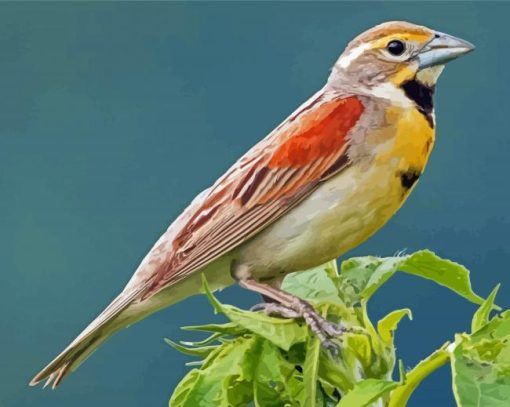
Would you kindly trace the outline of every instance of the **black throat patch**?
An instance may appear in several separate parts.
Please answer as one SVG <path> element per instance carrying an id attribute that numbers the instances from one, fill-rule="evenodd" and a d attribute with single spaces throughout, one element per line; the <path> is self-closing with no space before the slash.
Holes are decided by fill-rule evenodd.
<path id="1" fill-rule="evenodd" d="M 433 96 L 435 88 L 434 86 L 430 87 L 423 84 L 415 79 L 404 82 L 401 86 L 407 97 L 414 101 L 419 112 L 423 114 L 431 128 L 434 128 L 433 109 Z"/>

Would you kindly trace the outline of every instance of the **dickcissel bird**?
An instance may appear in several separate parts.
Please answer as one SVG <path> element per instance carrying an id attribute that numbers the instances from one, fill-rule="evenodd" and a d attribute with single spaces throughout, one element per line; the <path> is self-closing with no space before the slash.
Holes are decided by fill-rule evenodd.
<path id="1" fill-rule="evenodd" d="M 406 22 L 387 22 L 368 30 L 352 40 L 334 65 L 325 85 L 266 137 L 255 145 L 209 188 L 199 194 L 158 240 L 143 260 L 123 290 L 75 340 L 30 382 L 33 386 L 45 379 L 54 388 L 111 335 L 161 309 L 202 291 L 201 275 L 205 275 L 212 289 L 220 289 L 235 283 L 269 298 L 274 302 L 259 306 L 268 313 L 303 319 L 327 347 L 332 343 L 329 339 L 343 331 L 321 317 L 307 302 L 279 289 L 279 285 L 286 274 L 315 267 L 339 256 L 363 242 L 385 224 L 406 200 L 425 168 L 435 140 L 435 123 L 433 97 L 436 81 L 447 62 L 474 49 L 473 45 L 459 38 Z"/>

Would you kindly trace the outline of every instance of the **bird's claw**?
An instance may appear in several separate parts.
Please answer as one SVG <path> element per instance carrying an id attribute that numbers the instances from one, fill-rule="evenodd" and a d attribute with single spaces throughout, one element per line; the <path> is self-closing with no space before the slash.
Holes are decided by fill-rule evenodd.
<path id="1" fill-rule="evenodd" d="M 262 311 L 268 315 L 292 319 L 303 318 L 311 330 L 319 339 L 323 348 L 330 352 L 331 356 L 335 359 L 338 359 L 340 349 L 340 345 L 336 342 L 332 340 L 338 338 L 351 330 L 340 323 L 336 324 L 327 320 L 323 317 L 307 302 L 296 298 L 295 303 L 291 306 L 287 306 L 277 303 L 263 303 L 257 304 L 250 309 L 252 311 Z"/>
<path id="2" fill-rule="evenodd" d="M 324 340 L 321 340 L 321 346 L 327 351 L 328 351 L 331 356 L 335 361 L 339 360 L 340 349 L 340 345 L 339 344 L 328 339 Z"/>

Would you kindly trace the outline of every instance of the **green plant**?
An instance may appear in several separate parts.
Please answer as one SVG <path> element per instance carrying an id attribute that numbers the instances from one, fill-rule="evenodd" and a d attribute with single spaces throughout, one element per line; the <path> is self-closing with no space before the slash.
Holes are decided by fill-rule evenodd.
<path id="1" fill-rule="evenodd" d="M 370 257 L 353 258 L 343 262 L 339 273 L 335 261 L 306 272 L 289 275 L 282 284 L 284 289 L 310 302 L 328 319 L 342 323 L 351 330 L 338 339 L 341 346 L 340 357 L 336 360 L 322 349 L 317 338 L 299 321 L 280 319 L 222 304 L 210 293 L 204 280 L 204 289 L 215 311 L 223 314 L 229 319 L 228 323 L 185 327 L 184 329 L 209 332 L 210 336 L 203 341 L 175 343 L 167 339 L 167 343 L 181 352 L 201 358 L 177 386 L 170 400 L 170 407 L 223 406 L 239 406 L 252 405 L 265 407 L 288 406 L 304 407 L 323 406 L 351 407 L 376 406 L 400 407 L 406 405 L 410 396 L 423 379 L 443 365 L 450 363 L 453 379 L 452 387 L 458 405 L 464 407 L 499 407 L 510 405 L 510 311 L 506 311 L 490 318 L 491 310 L 500 310 L 494 303 L 498 286 L 485 301 L 471 290 L 468 270 L 459 264 L 440 258 L 430 251 L 420 251 L 413 254 L 386 258 Z M 398 365 L 393 339 L 395 330 L 403 317 L 413 318 L 410 309 L 395 310 L 374 324 L 368 319 L 367 304 L 372 296 L 397 270 L 431 280 L 480 305 L 472 320 L 471 333 L 457 334 L 452 342 L 447 342 L 407 373 L 401 361 Z M 395 366 L 399 367 L 398 380 L 394 380 Z"/>

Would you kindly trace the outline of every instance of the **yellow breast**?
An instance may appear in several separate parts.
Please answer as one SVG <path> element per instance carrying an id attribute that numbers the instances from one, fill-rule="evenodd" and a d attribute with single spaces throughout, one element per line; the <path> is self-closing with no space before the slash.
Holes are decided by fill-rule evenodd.
<path id="1" fill-rule="evenodd" d="M 386 223 L 403 203 L 426 164 L 434 139 L 434 132 L 423 115 L 415 109 L 404 110 L 391 108 L 386 114 L 385 126 L 371 131 L 367 136 L 367 141 L 377 151 L 370 160 L 357 162 L 323 183 L 298 205 L 252 239 L 238 248 L 237 255 L 240 261 L 251 265 L 251 273 L 258 278 L 268 278 L 267 273 L 296 271 L 310 268 L 341 255 L 364 241 Z"/>
<path id="2" fill-rule="evenodd" d="M 393 133 L 391 137 L 379 154 L 376 155 L 375 162 L 378 167 L 383 168 L 387 171 L 393 171 L 396 178 L 399 179 L 405 192 L 408 192 L 412 187 L 425 168 L 435 140 L 435 132 L 432 123 L 427 120 L 426 116 L 413 107 L 405 109 L 400 107 L 389 107 L 386 112 L 386 121 L 392 125 L 385 131 Z"/>

